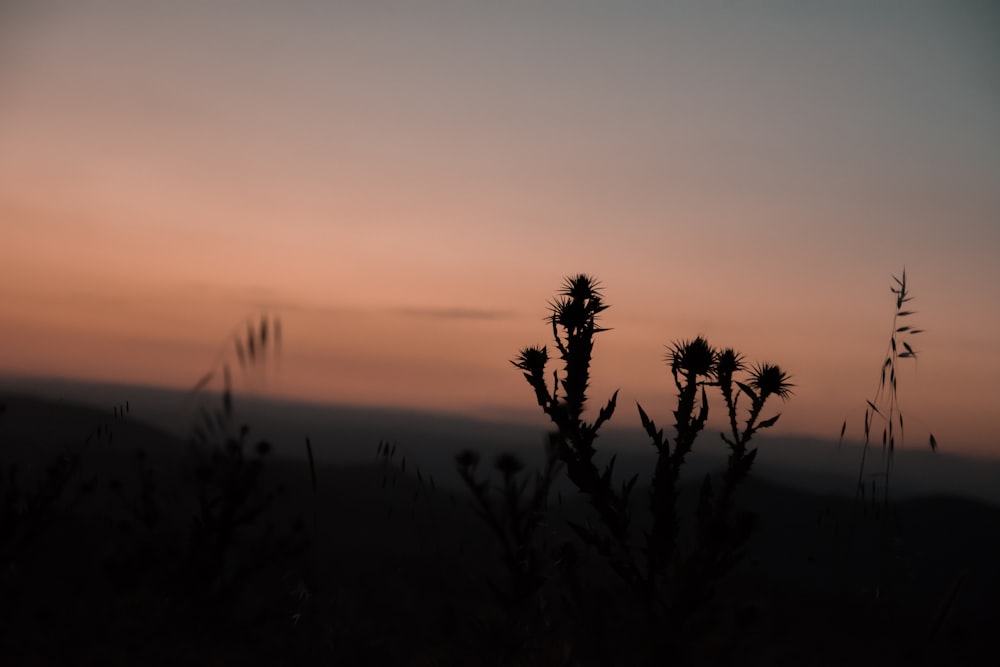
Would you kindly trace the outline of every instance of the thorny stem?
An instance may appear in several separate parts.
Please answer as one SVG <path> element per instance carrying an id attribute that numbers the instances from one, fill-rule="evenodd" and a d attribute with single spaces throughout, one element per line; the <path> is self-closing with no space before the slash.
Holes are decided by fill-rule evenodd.
<path id="1" fill-rule="evenodd" d="M 556 456 L 566 465 L 568 477 L 589 499 L 611 537 L 611 542 L 591 528 L 576 527 L 579 536 L 604 556 L 628 585 L 646 601 L 651 621 L 660 606 L 672 614 L 697 603 L 709 580 L 735 559 L 733 554 L 746 535 L 728 535 L 726 519 L 735 487 L 748 474 L 757 450 L 747 451 L 747 445 L 758 429 L 771 427 L 779 417 L 758 421 L 769 396 L 787 397 L 791 391 L 787 376 L 776 366 L 765 364 L 754 368 L 746 385 L 735 381 L 740 391 L 734 394 L 734 373 L 745 370 L 740 356 L 730 348 L 717 353 L 702 337 L 674 344 L 667 356 L 677 391 L 673 446 L 638 405 L 640 417 L 658 452 L 649 499 L 652 524 L 646 540 L 644 572 L 636 563 L 629 532 L 630 507 L 628 499 L 635 477 L 617 493 L 612 481 L 613 460 L 601 474 L 593 460 L 598 429 L 614 414 L 617 391 L 591 425 L 582 419 L 588 386 L 594 334 L 604 330 L 596 326 L 597 315 L 606 309 L 595 281 L 582 275 L 567 280 L 559 298 L 551 304 L 550 325 L 563 365 L 562 376 L 554 371 L 551 390 L 546 381 L 547 350 L 543 347 L 525 348 L 514 362 L 532 388 L 539 405 L 557 429 L 553 436 Z M 681 563 L 677 557 L 678 520 L 677 507 L 679 473 L 709 415 L 707 387 L 719 385 L 728 415 L 731 438 L 721 434 L 732 450 L 723 486 L 714 504 L 707 478 L 699 507 L 699 557 Z M 751 401 L 742 432 L 737 421 L 739 393 L 746 393 Z M 666 577 L 674 598 L 665 598 L 659 584 Z M 699 582 L 684 582 L 683 565 Z M 668 576 L 668 567 L 677 568 L 675 576 Z"/>

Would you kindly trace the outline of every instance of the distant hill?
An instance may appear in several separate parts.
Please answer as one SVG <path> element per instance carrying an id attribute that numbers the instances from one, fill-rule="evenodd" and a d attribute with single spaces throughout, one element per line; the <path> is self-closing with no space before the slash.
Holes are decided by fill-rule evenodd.
<path id="1" fill-rule="evenodd" d="M 902 603 L 896 613 L 905 628 L 925 630 L 946 608 L 949 636 L 973 656 L 998 619 L 994 601 L 1000 597 L 1000 508 L 980 500 L 937 491 L 950 478 L 906 477 L 931 464 L 961 479 L 987 481 L 991 464 L 946 457 L 899 455 L 890 518 L 876 519 L 876 507 L 853 498 L 857 451 L 818 441 L 772 438 L 761 441 L 760 463 L 736 496 L 736 508 L 757 514 L 758 527 L 746 547 L 746 556 L 722 585 L 726 596 L 758 614 L 752 637 L 763 665 L 770 648 L 777 641 L 786 655 L 803 656 L 872 644 L 892 647 L 892 635 L 874 618 L 850 615 L 870 607 L 887 567 L 898 587 L 894 598 Z M 336 442 L 347 449 L 323 449 L 314 486 L 304 457 L 288 447 L 267 463 L 262 487 L 285 489 L 275 506 L 275 526 L 303 522 L 315 544 L 308 561 L 323 574 L 314 583 L 337 604 L 352 604 L 343 621 L 353 634 L 382 636 L 407 622 L 429 600 L 453 600 L 458 609 L 483 608 L 486 575 L 503 580 L 496 543 L 453 477 L 452 454 L 466 446 L 484 451 L 483 475 L 490 469 L 490 453 L 513 448 L 527 460 L 538 457 L 542 429 L 420 413 L 246 400 L 241 407 L 254 417 L 250 431 L 298 442 L 303 425 L 318 448 Z M 195 471 L 181 421 L 174 421 L 172 430 L 132 418 L 134 414 L 169 414 L 168 402 L 184 397 L 180 392 L 160 392 L 161 407 L 148 399 L 158 394 L 107 387 L 89 394 L 102 408 L 61 400 L 0 391 L 0 467 L 21 464 L 24 482 L 43 474 L 46 462 L 66 451 L 80 454 L 79 484 L 97 480 L 100 493 L 79 504 L 80 521 L 50 534 L 63 578 L 49 582 L 53 599 L 95 574 L 86 560 L 104 552 L 110 517 L 123 515 L 123 502 L 107 490 L 108 481 L 119 479 L 134 499 L 138 475 L 137 452 L 156 475 L 157 490 L 167 509 L 177 513 L 183 530 Z M 620 444 L 618 474 L 642 473 L 633 497 L 637 508 L 633 535 L 640 541 L 651 458 L 640 432 L 610 430 L 599 442 Z M 588 503 L 564 479 L 554 496 L 546 527 L 553 545 L 571 537 L 566 521 L 593 519 Z M 721 467 L 721 457 L 695 453 L 681 495 L 681 518 L 689 526 L 696 482 Z M 379 428 L 399 436 L 398 452 L 389 462 L 376 461 L 375 450 Z M 115 415 L 113 395 L 130 395 L 128 415 Z M 925 496 L 905 498 L 901 490 L 922 488 Z M 92 595 L 105 595 L 99 584 L 93 584 Z M 721 447 L 708 436 L 700 445 Z"/>
<path id="2" fill-rule="evenodd" d="M 304 437 L 310 437 L 318 461 L 333 463 L 365 463 L 373 460 L 378 441 L 394 441 L 411 462 L 434 474 L 440 482 L 457 487 L 460 483 L 453 471 L 453 456 L 467 447 L 482 452 L 486 461 L 501 451 L 513 451 L 528 462 L 541 462 L 547 423 L 540 418 L 535 424 L 511 423 L 424 411 L 311 403 L 235 395 L 237 421 L 249 425 L 251 439 L 265 438 L 274 444 L 276 456 L 303 461 L 305 454 Z M 101 415 L 94 414 L 95 423 L 110 416 L 113 406 L 129 400 L 131 419 L 144 422 L 183 440 L 189 436 L 200 408 L 215 410 L 220 405 L 219 396 L 210 392 L 195 396 L 182 391 L 112 384 L 0 377 L 0 394 L 32 396 L 59 400 L 65 405 L 100 407 Z M 757 476 L 803 491 L 854 497 L 861 458 L 860 444 L 767 434 L 754 442 L 761 449 L 753 471 Z M 1000 459 L 985 459 L 961 456 L 944 450 L 936 454 L 925 448 L 898 450 L 892 466 L 891 496 L 898 500 L 929 495 L 957 495 L 975 498 L 1000 506 Z M 646 436 L 636 427 L 619 425 L 635 423 L 634 416 L 623 411 L 603 431 L 596 444 L 602 461 L 617 453 L 617 469 L 623 475 L 639 472 L 641 478 L 649 472 L 655 458 Z M 706 431 L 695 445 L 686 472 L 692 479 L 724 465 L 725 449 L 717 434 Z M 869 453 L 864 479 L 867 493 L 882 468 L 878 446 Z M 78 409 L 79 429 L 93 428 Z"/>

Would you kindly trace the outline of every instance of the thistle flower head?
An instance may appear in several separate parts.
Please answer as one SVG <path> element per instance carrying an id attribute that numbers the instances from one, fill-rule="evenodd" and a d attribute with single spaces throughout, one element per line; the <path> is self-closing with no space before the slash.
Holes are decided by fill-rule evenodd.
<path id="1" fill-rule="evenodd" d="M 720 378 L 726 377 L 730 377 L 735 373 L 744 369 L 745 365 L 742 355 L 731 348 L 727 348 L 718 353 L 717 360 L 717 373 Z"/>
<path id="2" fill-rule="evenodd" d="M 511 362 L 514 366 L 531 374 L 536 375 L 540 375 L 548 361 L 547 349 L 544 347 L 533 346 L 522 349 L 517 358 Z"/>
<path id="3" fill-rule="evenodd" d="M 594 278 L 585 274 L 580 274 L 570 278 L 566 278 L 560 294 L 574 301 L 581 301 L 600 300 L 602 297 L 600 283 Z"/>
<path id="4" fill-rule="evenodd" d="M 472 450 L 466 449 L 461 452 L 455 457 L 456 465 L 462 469 L 470 469 L 476 467 L 479 462 L 479 454 Z"/>
<path id="5" fill-rule="evenodd" d="M 791 388 L 795 386 L 788 381 L 790 377 L 776 365 L 765 363 L 754 365 L 751 371 L 751 385 L 759 390 L 761 398 L 765 398 L 771 395 L 776 395 L 785 400 L 792 394 Z"/>
<path id="6" fill-rule="evenodd" d="M 552 313 L 550 319 L 556 324 L 570 330 L 580 330 L 592 325 L 600 313 L 609 307 L 603 303 L 603 297 L 598 280 L 584 274 L 580 274 L 574 277 L 566 279 L 557 299 L 550 304 Z M 595 333 L 601 329 L 594 329 Z"/>
<path id="7" fill-rule="evenodd" d="M 689 341 L 684 340 L 673 343 L 667 356 L 668 361 L 673 369 L 696 375 L 707 376 L 713 373 L 715 369 L 717 353 L 703 337 L 699 336 Z"/>
<path id="8" fill-rule="evenodd" d="M 524 469 L 524 464 L 518 457 L 513 454 L 507 453 L 503 453 L 498 456 L 495 462 L 495 468 L 502 473 L 504 477 L 509 477 L 514 475 Z"/>

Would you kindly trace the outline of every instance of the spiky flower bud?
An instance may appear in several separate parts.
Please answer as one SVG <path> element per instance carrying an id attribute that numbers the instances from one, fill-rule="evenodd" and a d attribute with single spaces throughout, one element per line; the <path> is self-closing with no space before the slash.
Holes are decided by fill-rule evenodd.
<path id="1" fill-rule="evenodd" d="M 458 467 L 464 469 L 473 468 L 479 464 L 479 454 L 472 450 L 467 449 L 456 455 L 455 460 Z"/>
<path id="2" fill-rule="evenodd" d="M 495 467 L 506 477 L 512 476 L 524 469 L 524 464 L 518 457 L 510 453 L 503 453 L 498 456 L 495 463 Z"/>
<path id="3" fill-rule="evenodd" d="M 731 348 L 726 348 L 718 354 L 716 369 L 717 374 L 720 380 L 726 379 L 727 380 L 731 378 L 733 374 L 743 369 L 744 365 L 742 356 L 737 352 Z"/>
<path id="4" fill-rule="evenodd" d="M 520 352 L 517 358 L 511 362 L 516 367 L 534 376 L 542 374 L 548 361 L 547 348 L 534 346 L 525 348 Z"/>
<path id="5" fill-rule="evenodd" d="M 673 369 L 696 375 L 707 376 L 715 371 L 716 353 L 706 340 L 700 336 L 692 340 L 675 342 L 668 354 L 668 361 Z"/>
<path id="6" fill-rule="evenodd" d="M 771 395 L 776 395 L 783 399 L 787 399 L 791 394 L 791 389 L 794 385 L 788 382 L 789 376 L 776 365 L 765 363 L 754 366 L 751 372 L 751 385 L 759 390 L 762 401 Z"/>

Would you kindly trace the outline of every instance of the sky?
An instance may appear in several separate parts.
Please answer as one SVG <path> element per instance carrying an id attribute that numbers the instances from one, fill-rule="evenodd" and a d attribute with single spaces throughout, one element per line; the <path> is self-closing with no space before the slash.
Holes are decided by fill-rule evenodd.
<path id="1" fill-rule="evenodd" d="M 932 431 L 943 449 L 1000 457 L 995 425 L 1000 332 L 1000 7 L 988 2 L 450 2 L 78 1 L 0 2 L 0 373 L 188 387 L 232 357 L 232 337 L 251 318 L 280 316 L 284 332 L 281 354 L 237 381 L 240 390 L 318 401 L 427 409 L 509 420 L 539 418 L 532 392 L 509 362 L 523 346 L 550 343 L 546 306 L 567 276 L 585 272 L 600 279 L 609 305 L 595 349 L 591 396 L 598 405 L 620 387 L 618 423 L 636 422 L 635 402 L 668 425 L 674 388 L 663 360 L 667 344 L 698 335 L 786 369 L 795 385 L 776 432 L 836 438 L 846 418 L 849 438 L 860 438 L 866 398 L 873 398 L 893 321 L 892 275 L 908 272 L 917 360 L 900 360 L 899 392 L 910 447 L 924 448 Z"/>

